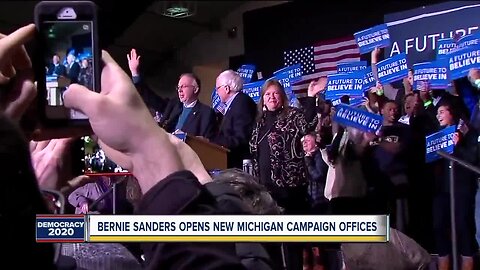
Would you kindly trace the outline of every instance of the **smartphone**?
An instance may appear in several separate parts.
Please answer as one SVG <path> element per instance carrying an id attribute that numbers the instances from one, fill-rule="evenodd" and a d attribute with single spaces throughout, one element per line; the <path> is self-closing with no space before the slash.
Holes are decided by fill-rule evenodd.
<path id="1" fill-rule="evenodd" d="M 106 156 L 103 150 L 99 145 L 97 139 L 95 135 L 91 136 L 85 136 L 81 138 L 83 142 L 82 148 L 83 152 L 83 157 L 82 161 L 84 165 L 82 172 L 83 174 L 93 176 L 119 176 L 132 175 L 132 174 L 115 163 Z"/>
<path id="2" fill-rule="evenodd" d="M 63 100 L 63 94 L 70 84 L 77 83 L 87 87 L 90 91 L 100 92 L 100 68 L 99 64 L 100 52 L 98 44 L 97 9 L 95 3 L 88 1 L 42 1 L 35 6 L 35 22 L 37 29 L 37 49 L 35 65 L 37 83 L 39 107 L 39 115 L 46 126 L 63 126 L 88 124 L 88 118 L 82 112 L 65 108 Z"/>

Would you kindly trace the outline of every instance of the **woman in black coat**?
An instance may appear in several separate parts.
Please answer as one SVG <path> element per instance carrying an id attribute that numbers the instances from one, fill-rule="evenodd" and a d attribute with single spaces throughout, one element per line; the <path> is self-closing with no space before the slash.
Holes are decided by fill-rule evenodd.
<path id="1" fill-rule="evenodd" d="M 465 168 L 458 165 L 454 165 L 454 194 L 455 212 L 456 234 L 458 251 L 462 258 L 462 270 L 474 269 L 473 257 L 478 251 L 478 245 L 475 236 L 476 231 L 475 224 L 475 198 L 478 186 L 477 181 L 477 175 L 473 172 Z M 435 176 L 434 215 L 434 228 L 436 249 L 439 255 L 439 269 L 450 269 L 450 264 L 449 255 L 451 254 L 450 205 L 449 161 L 445 160 L 439 160 L 436 165 Z M 453 136 L 454 149 L 453 156 L 476 166 L 480 163 L 479 158 L 480 153 L 478 139 L 478 134 L 475 130 L 464 125 L 458 126 L 459 123 L 460 119 L 455 107 L 450 103 L 442 103 L 437 110 L 437 119 L 442 129 L 453 125 L 457 125 L 457 130 Z"/>

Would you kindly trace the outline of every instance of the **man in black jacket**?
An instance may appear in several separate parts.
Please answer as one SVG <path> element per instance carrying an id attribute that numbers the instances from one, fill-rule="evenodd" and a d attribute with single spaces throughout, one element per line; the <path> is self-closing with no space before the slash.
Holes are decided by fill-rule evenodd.
<path id="1" fill-rule="evenodd" d="M 51 75 L 64 76 L 66 75 L 66 70 L 65 66 L 60 63 L 60 57 L 56 54 L 54 54 L 52 58 L 52 65 L 51 63 L 49 67 L 48 66 L 47 75 L 53 76 Z"/>
<path id="2" fill-rule="evenodd" d="M 241 168 L 242 164 L 242 160 L 249 157 L 249 142 L 251 138 L 257 110 L 256 105 L 252 98 L 242 92 L 243 85 L 243 81 L 239 74 L 232 70 L 226 70 L 219 75 L 216 80 L 216 90 L 220 98 L 221 102 L 225 103 L 226 107 L 224 116 L 220 124 L 218 134 L 214 137 L 213 142 L 229 149 L 228 160 L 228 168 L 232 167 Z"/>
<path id="3" fill-rule="evenodd" d="M 200 79 L 194 73 L 185 73 L 180 76 L 177 88 L 179 100 L 180 101 L 172 106 L 172 110 L 168 116 L 161 124 L 167 132 L 172 132 L 181 131 L 188 134 L 196 136 L 201 136 L 210 139 L 214 136 L 215 126 L 215 114 L 212 108 L 200 102 L 198 99 L 201 87 Z"/>
<path id="4" fill-rule="evenodd" d="M 136 49 L 132 49 L 131 53 L 127 56 L 134 83 L 138 86 L 139 90 L 143 95 L 145 102 L 150 103 L 154 110 L 162 110 L 163 114 L 160 121 L 160 125 L 169 133 L 180 131 L 195 136 L 199 136 L 211 139 L 215 133 L 216 120 L 214 111 L 208 106 L 200 102 L 198 98 L 201 90 L 201 81 L 194 73 L 185 73 L 180 75 L 177 87 L 178 97 L 169 101 L 165 109 L 162 108 L 165 103 L 163 99 L 152 93 L 144 93 L 152 91 L 141 84 L 140 78 L 138 70 L 140 56 L 136 54 Z"/>
<path id="5" fill-rule="evenodd" d="M 307 167 L 309 178 L 308 192 L 310 196 L 311 207 L 312 213 L 317 214 L 325 214 L 328 208 L 328 202 L 324 195 L 325 188 L 327 175 L 328 171 L 328 165 L 324 161 L 318 148 L 316 144 L 316 133 L 309 133 L 303 137 L 302 141 L 305 154 L 305 160 Z"/>
<path id="6" fill-rule="evenodd" d="M 80 71 L 80 65 L 75 61 L 76 59 L 75 55 L 73 53 L 69 53 L 67 57 L 67 66 L 68 64 L 67 71 L 67 76 L 70 80 L 71 83 L 77 83 Z"/>

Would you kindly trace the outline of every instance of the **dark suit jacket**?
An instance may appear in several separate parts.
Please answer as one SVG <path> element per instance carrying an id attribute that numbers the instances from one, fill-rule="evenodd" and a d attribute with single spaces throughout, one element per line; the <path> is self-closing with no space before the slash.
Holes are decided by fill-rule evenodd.
<path id="1" fill-rule="evenodd" d="M 66 69 L 64 65 L 60 64 L 57 66 L 56 66 L 53 64 L 52 63 L 49 67 L 48 72 L 47 70 L 47 75 L 51 75 L 66 76 Z"/>
<path id="2" fill-rule="evenodd" d="M 161 116 L 160 124 L 161 126 L 165 126 L 167 122 L 173 115 L 175 113 L 182 107 L 182 103 L 179 100 L 178 96 L 176 96 L 172 98 L 168 100 L 168 101 L 164 107 L 164 109 L 162 113 L 162 118 Z"/>
<path id="3" fill-rule="evenodd" d="M 216 124 L 215 119 L 215 114 L 212 108 L 198 101 L 188 116 L 181 130 L 190 135 L 197 136 L 202 136 L 209 139 L 213 138 L 215 131 Z M 164 123 L 164 127 L 167 132 L 174 132 L 180 115 L 181 115 L 183 108 L 183 104 L 179 102 L 179 104 L 173 107 L 168 119 Z"/>
<path id="4" fill-rule="evenodd" d="M 77 83 L 80 71 L 80 65 L 78 63 L 74 62 L 70 68 L 68 72 L 68 77 L 71 81 L 71 83 Z"/>
<path id="5" fill-rule="evenodd" d="M 252 135 L 252 131 L 254 126 L 257 109 L 255 102 L 247 95 L 241 92 L 234 98 L 234 99 L 220 124 L 218 135 L 213 140 L 214 143 L 221 145 L 229 149 L 230 151 L 228 155 L 228 167 L 232 167 L 241 168 L 243 158 L 250 158 L 249 147 L 249 142 Z"/>

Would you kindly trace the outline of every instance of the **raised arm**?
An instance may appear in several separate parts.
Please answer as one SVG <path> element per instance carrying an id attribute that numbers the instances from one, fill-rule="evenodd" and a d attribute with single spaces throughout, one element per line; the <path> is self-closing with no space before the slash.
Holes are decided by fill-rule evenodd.
<path id="1" fill-rule="evenodd" d="M 371 53 L 371 64 L 372 70 L 374 77 L 377 82 L 377 85 L 381 86 L 383 90 L 383 95 L 385 95 L 388 99 L 400 102 L 399 98 L 401 99 L 404 95 L 399 93 L 400 90 L 393 87 L 392 85 L 388 83 L 384 84 L 380 84 L 380 83 L 378 79 L 378 73 L 377 64 L 380 60 L 381 49 L 375 48 Z M 411 87 L 405 89 L 405 94 L 411 91 Z M 409 81 L 407 76 L 406 78 L 407 82 Z M 413 76 L 412 79 L 413 81 Z M 408 83 L 407 86 L 408 87 Z"/>
<path id="2" fill-rule="evenodd" d="M 148 107 L 152 108 L 157 111 L 162 112 L 165 106 L 165 100 L 159 96 L 143 82 L 139 69 L 140 65 L 140 60 L 141 56 L 137 53 L 136 49 L 132 49 L 130 53 L 127 56 L 128 65 L 130 70 L 133 82 L 145 103 L 146 103 Z"/>

